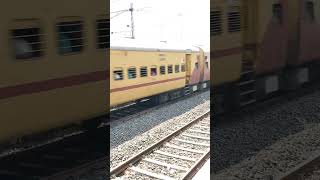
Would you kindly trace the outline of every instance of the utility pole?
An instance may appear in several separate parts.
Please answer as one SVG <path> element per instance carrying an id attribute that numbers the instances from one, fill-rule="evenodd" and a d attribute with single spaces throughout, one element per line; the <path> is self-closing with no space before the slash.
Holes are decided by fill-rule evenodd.
<path id="1" fill-rule="evenodd" d="M 134 39 L 135 39 L 134 28 L 134 21 L 133 14 L 134 8 L 133 7 L 133 3 L 130 4 L 130 9 L 129 10 L 131 13 L 131 38 Z"/>
<path id="2" fill-rule="evenodd" d="M 115 15 L 110 18 L 112 19 L 126 12 L 130 12 L 131 16 L 131 37 L 125 37 L 128 38 L 135 39 L 135 29 L 134 20 L 133 11 L 141 11 L 145 9 L 145 8 L 149 8 L 151 7 L 147 7 L 136 9 L 133 8 L 133 2 L 132 4 L 131 2 L 130 7 L 131 8 L 122 10 L 112 12 L 110 13 L 115 13 Z M 129 25 L 126 26 L 129 27 Z"/>

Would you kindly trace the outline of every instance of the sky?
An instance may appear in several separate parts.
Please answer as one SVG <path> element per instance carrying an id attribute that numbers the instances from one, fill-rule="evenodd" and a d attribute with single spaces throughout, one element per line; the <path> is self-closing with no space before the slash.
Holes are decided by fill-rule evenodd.
<path id="1" fill-rule="evenodd" d="M 130 8 L 130 3 L 133 3 L 134 12 L 135 38 L 138 41 L 152 41 L 156 42 L 163 41 L 167 41 L 167 43 L 183 43 L 191 46 L 196 45 L 201 47 L 206 50 L 210 49 L 210 0 L 111 0 L 111 16 L 110 14 L 111 22 L 111 39 L 123 38 L 131 36 L 131 19 L 130 12 L 126 12 L 116 16 L 117 15 L 116 11 L 128 9 Z"/>

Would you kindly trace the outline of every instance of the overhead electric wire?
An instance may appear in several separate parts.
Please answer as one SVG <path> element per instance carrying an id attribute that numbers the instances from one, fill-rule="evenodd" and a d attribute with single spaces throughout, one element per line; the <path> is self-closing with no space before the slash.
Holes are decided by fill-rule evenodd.
<path id="1" fill-rule="evenodd" d="M 129 10 L 127 9 L 123 10 L 122 10 L 111 12 L 109 13 L 114 13 L 125 12 Z"/>
<path id="2" fill-rule="evenodd" d="M 127 11 L 123 11 L 121 12 L 120 12 L 109 19 L 112 19 L 122 14 L 123 13 Z"/>

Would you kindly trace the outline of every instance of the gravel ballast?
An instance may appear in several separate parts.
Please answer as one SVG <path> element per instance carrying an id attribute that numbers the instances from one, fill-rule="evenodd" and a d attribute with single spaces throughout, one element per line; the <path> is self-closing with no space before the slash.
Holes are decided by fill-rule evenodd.
<path id="1" fill-rule="evenodd" d="M 311 157 L 316 154 L 320 153 L 319 149 L 320 145 L 320 124 L 309 124 L 308 128 L 300 132 L 282 139 L 274 144 L 270 146 L 265 148 L 257 153 L 257 155 L 251 157 L 244 160 L 238 164 L 230 167 L 230 168 L 221 171 L 217 174 L 212 177 L 218 180 L 241 179 L 265 179 L 268 177 L 278 177 Z"/>
<path id="2" fill-rule="evenodd" d="M 271 106 L 262 108 L 256 111 L 232 118 L 222 122 L 216 122 L 212 130 L 211 146 L 212 150 L 211 161 L 211 168 L 212 173 L 216 173 L 240 162 L 247 158 L 254 156 L 261 150 L 270 146 L 280 140 L 280 139 L 299 132 L 312 125 L 320 123 L 320 92 L 318 91 L 311 94 L 308 94 L 293 100 L 278 103 Z"/>
<path id="3" fill-rule="evenodd" d="M 111 143 L 111 160 L 110 164 L 111 168 L 115 167 L 116 165 L 134 155 L 161 139 L 178 129 L 180 127 L 179 124 L 189 122 L 197 117 L 201 115 L 210 109 L 210 93 L 211 92 L 207 91 L 200 94 L 195 95 L 189 98 L 184 99 L 175 103 L 168 105 L 147 113 L 142 116 L 133 119 L 129 121 L 123 123 L 119 123 L 115 126 L 111 125 L 110 143 Z"/>

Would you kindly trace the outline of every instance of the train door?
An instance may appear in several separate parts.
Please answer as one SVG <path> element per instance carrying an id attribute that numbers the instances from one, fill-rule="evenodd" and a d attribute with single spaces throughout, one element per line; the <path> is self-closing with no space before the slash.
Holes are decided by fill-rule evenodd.
<path id="1" fill-rule="evenodd" d="M 204 80 L 204 73 L 205 63 L 205 59 L 203 50 L 200 50 L 200 51 L 198 62 L 199 64 L 200 76 L 199 82 L 201 85 Z"/>
<path id="2" fill-rule="evenodd" d="M 191 73 L 192 75 L 191 68 L 191 64 L 192 60 L 191 59 L 192 55 L 190 54 L 186 54 L 186 62 L 185 60 L 186 66 L 186 84 L 189 84 L 190 83 Z"/>

